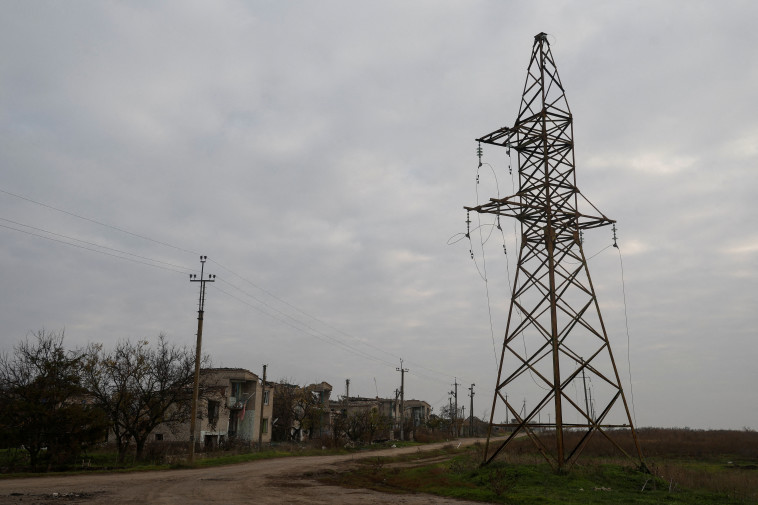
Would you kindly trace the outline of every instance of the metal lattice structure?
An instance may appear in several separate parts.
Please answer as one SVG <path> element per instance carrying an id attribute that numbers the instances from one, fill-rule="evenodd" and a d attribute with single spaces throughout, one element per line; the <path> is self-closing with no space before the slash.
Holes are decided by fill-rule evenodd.
<path id="1" fill-rule="evenodd" d="M 521 229 L 520 249 L 491 413 L 484 463 L 489 463 L 520 435 L 526 434 L 557 471 L 570 467 L 595 435 L 607 440 L 620 451 L 644 466 L 641 450 L 613 356 L 588 268 L 580 231 L 614 223 L 583 197 L 576 185 L 572 116 L 546 36 L 541 32 L 535 38 L 518 117 L 513 126 L 499 129 L 480 138 L 478 142 L 505 147 L 517 153 L 519 186 L 516 195 L 496 199 L 466 210 L 518 219 Z M 493 430 L 511 431 L 504 437 L 493 437 Z M 537 399 L 533 407 L 527 409 L 526 398 Z M 505 415 L 505 422 L 495 423 L 496 416 Z"/>

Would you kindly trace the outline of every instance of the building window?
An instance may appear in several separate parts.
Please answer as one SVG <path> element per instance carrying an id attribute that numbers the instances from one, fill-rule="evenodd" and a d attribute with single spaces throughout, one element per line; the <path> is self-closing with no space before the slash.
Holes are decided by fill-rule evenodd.
<path id="1" fill-rule="evenodd" d="M 268 433 L 268 418 L 264 418 L 263 417 L 261 426 L 262 428 L 262 433 Z"/>
<path id="2" fill-rule="evenodd" d="M 231 397 L 235 398 L 236 403 L 237 402 L 241 401 L 242 393 L 242 383 L 240 382 L 232 382 L 231 385 Z"/>
<path id="3" fill-rule="evenodd" d="M 212 401 L 208 400 L 208 419 L 209 423 L 214 424 L 218 421 L 220 404 L 216 401 Z"/>
<path id="4" fill-rule="evenodd" d="M 264 405 L 269 405 L 269 390 L 264 390 L 263 395 L 263 401 Z"/>
<path id="5" fill-rule="evenodd" d="M 163 439 L 163 434 L 161 433 L 156 433 L 155 436 L 155 440 L 158 441 L 162 441 Z"/>
<path id="6" fill-rule="evenodd" d="M 228 429 L 228 433 L 229 437 L 235 437 L 237 433 L 238 425 L 238 414 L 235 412 L 230 413 Z"/>

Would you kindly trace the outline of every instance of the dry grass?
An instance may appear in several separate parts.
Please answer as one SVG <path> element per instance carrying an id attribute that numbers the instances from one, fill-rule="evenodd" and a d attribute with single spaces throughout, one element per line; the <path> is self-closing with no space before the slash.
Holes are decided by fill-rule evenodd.
<path id="1" fill-rule="evenodd" d="M 414 440 L 420 443 L 430 443 L 446 441 L 450 438 L 449 434 L 439 431 L 432 432 L 428 430 L 422 429 L 417 429 L 414 434 Z"/>
<path id="2" fill-rule="evenodd" d="M 637 433 L 646 464 L 651 473 L 663 480 L 671 492 L 684 488 L 706 490 L 724 494 L 747 503 L 758 503 L 758 432 L 747 430 L 701 430 L 670 428 L 641 428 Z M 595 435 L 577 460 L 577 465 L 585 467 L 604 463 L 629 464 L 630 460 L 624 457 L 605 437 Z M 529 439 L 525 438 L 513 442 L 502 457 L 505 462 L 516 464 L 534 464 L 544 460 L 543 456 L 537 452 Z M 609 434 L 629 455 L 636 455 L 634 441 L 627 429 Z M 574 447 L 581 437 L 581 433 L 568 433 L 564 439 L 567 447 Z M 547 446 L 552 448 L 554 441 L 551 433 L 542 433 L 540 438 Z"/>
<path id="3" fill-rule="evenodd" d="M 672 460 L 663 460 L 657 463 L 653 463 L 649 465 L 652 473 L 660 477 L 669 483 L 669 489 L 674 490 L 679 487 L 693 489 L 702 489 L 725 494 L 734 498 L 745 500 L 751 503 L 758 501 L 758 471 L 738 468 L 729 469 L 718 465 L 696 464 Z"/>
<path id="4" fill-rule="evenodd" d="M 758 432 L 749 430 L 698 430 L 674 428 L 642 428 L 637 431 L 638 437 L 643 454 L 647 458 L 676 456 L 674 457 L 708 458 L 726 456 L 743 460 L 758 461 Z M 614 457 L 620 452 L 601 434 L 596 433 L 581 454 L 602 457 Z M 632 455 L 636 455 L 634 441 L 629 430 L 607 431 L 608 436 L 616 442 L 623 450 Z M 509 444 L 508 451 L 515 454 L 534 453 L 534 447 L 530 439 L 524 437 Z M 584 433 L 578 432 L 565 432 L 564 443 L 567 448 L 575 447 Z M 550 450 L 554 449 L 555 441 L 553 432 L 542 432 L 537 435 Z"/>

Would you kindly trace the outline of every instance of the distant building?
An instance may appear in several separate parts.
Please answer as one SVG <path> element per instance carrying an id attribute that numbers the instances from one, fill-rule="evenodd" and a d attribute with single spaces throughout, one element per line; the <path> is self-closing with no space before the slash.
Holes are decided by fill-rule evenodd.
<path id="1" fill-rule="evenodd" d="M 386 436 L 391 439 L 395 438 L 395 431 L 399 431 L 401 418 L 400 409 L 400 400 L 396 398 L 386 398 L 352 397 L 330 402 L 330 409 L 333 414 L 339 413 L 349 416 L 358 412 L 374 409 L 381 415 L 388 419 L 392 428 Z M 429 419 L 431 412 L 431 406 L 425 401 L 411 399 L 404 401 L 405 421 L 413 427 L 423 426 Z"/>
<path id="2" fill-rule="evenodd" d="M 196 424 L 197 433 L 195 439 L 206 448 L 213 448 L 235 440 L 251 442 L 257 442 L 262 427 L 262 443 L 271 442 L 271 423 L 274 391 L 270 384 L 264 387 L 256 374 L 241 368 L 207 368 L 200 371 L 200 382 L 203 393 L 198 402 L 198 418 Z M 189 440 L 190 422 L 176 426 L 159 425 L 153 432 L 153 440 Z M 260 415 L 262 406 L 262 420 Z"/>
<path id="3" fill-rule="evenodd" d="M 431 414 L 431 407 L 426 401 L 412 399 L 404 401 L 405 417 L 406 419 L 410 419 L 414 427 L 421 426 L 427 422 Z"/>
<path id="4" fill-rule="evenodd" d="M 331 413 L 329 408 L 331 393 L 333 389 L 329 383 L 325 382 L 321 382 L 321 383 L 308 386 L 314 393 L 318 395 L 318 400 L 321 411 L 321 418 L 313 430 L 312 437 L 321 437 L 330 434 L 331 420 Z"/>
<path id="5" fill-rule="evenodd" d="M 320 438 L 331 433 L 331 413 L 329 408 L 332 386 L 326 382 L 301 387 L 293 384 L 283 383 L 275 384 L 278 402 L 276 409 L 276 440 L 280 441 L 291 440 L 304 440 L 314 438 Z"/>

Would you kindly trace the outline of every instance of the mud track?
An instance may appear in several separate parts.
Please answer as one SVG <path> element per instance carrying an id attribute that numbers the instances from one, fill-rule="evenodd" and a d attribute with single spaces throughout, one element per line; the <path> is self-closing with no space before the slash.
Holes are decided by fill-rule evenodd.
<path id="1" fill-rule="evenodd" d="M 47 476 L 38 478 L 0 479 L 0 504 L 60 504 L 154 505 L 234 504 L 251 503 L 271 505 L 276 504 L 429 504 L 456 504 L 477 503 L 420 494 L 386 494 L 369 490 L 344 488 L 322 484 L 309 476 L 330 470 L 341 471 L 352 461 L 370 457 L 389 456 L 436 449 L 448 444 L 440 443 L 414 447 L 408 447 L 366 452 L 359 454 L 277 458 L 233 465 L 200 469 L 65 476 Z M 462 446 L 474 443 L 474 439 L 460 440 Z"/>

